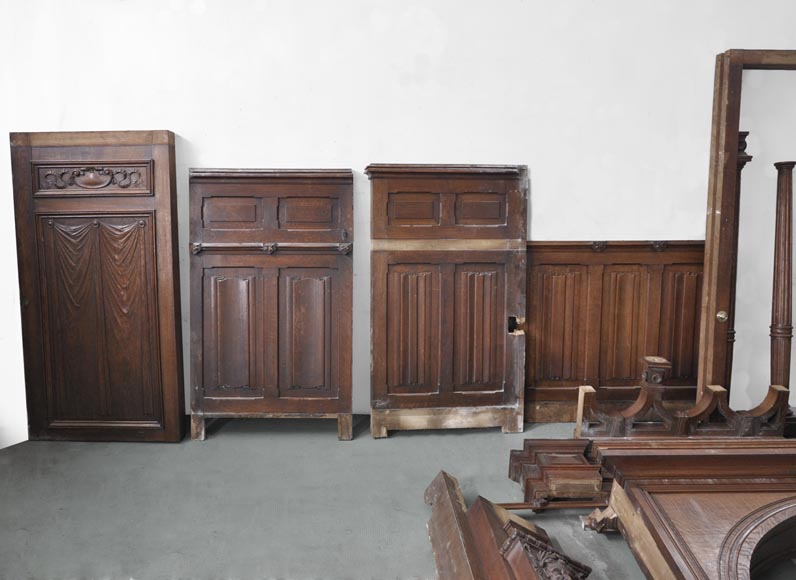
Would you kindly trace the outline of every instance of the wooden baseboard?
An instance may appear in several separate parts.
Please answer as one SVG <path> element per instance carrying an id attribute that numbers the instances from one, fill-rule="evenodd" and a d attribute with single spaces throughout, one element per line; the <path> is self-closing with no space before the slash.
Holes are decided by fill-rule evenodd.
<path id="1" fill-rule="evenodd" d="M 514 406 L 508 407 L 501 406 L 497 407 L 471 407 L 416 409 L 372 409 L 371 414 L 371 433 L 374 438 L 386 438 L 389 431 L 402 430 L 447 429 L 501 427 L 504 433 L 523 432 L 523 416 L 521 408 Z"/>

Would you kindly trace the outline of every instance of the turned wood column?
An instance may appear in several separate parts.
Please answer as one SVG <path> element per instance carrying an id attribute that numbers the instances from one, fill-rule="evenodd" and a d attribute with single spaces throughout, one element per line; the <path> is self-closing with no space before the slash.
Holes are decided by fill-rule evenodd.
<path id="1" fill-rule="evenodd" d="M 727 350 L 725 362 L 725 380 L 723 386 L 729 391 L 731 383 L 735 335 L 734 322 L 735 318 L 736 286 L 738 253 L 739 235 L 740 198 L 741 190 L 741 173 L 747 163 L 754 158 L 746 153 L 748 131 L 739 131 L 738 150 L 736 172 L 736 182 L 734 202 L 735 209 L 732 230 L 733 235 L 730 285 L 729 294 L 730 298 L 727 325 Z"/>
<path id="2" fill-rule="evenodd" d="M 770 332 L 771 342 L 771 384 L 789 386 L 791 354 L 791 342 L 793 333 L 792 320 L 792 174 L 796 161 L 774 163 L 778 171 L 777 190 L 772 309 Z"/>

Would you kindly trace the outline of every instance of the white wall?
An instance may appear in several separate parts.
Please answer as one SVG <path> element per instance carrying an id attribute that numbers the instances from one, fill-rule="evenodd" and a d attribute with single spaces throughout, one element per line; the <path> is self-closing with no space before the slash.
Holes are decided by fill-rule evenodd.
<path id="1" fill-rule="evenodd" d="M 770 343 L 769 332 L 773 278 L 774 233 L 776 213 L 777 172 L 773 163 L 780 161 L 796 161 L 796 71 L 745 71 L 743 77 L 740 128 L 749 131 L 747 151 L 754 158 L 743 170 L 741 195 L 736 312 L 736 344 L 734 353 L 731 404 L 737 409 L 747 409 L 761 403 L 770 382 Z M 792 366 L 791 384 L 796 386 L 796 360 Z M 796 392 L 790 398 L 796 399 Z"/>
<path id="2" fill-rule="evenodd" d="M 167 128 L 178 133 L 178 173 L 183 301 L 187 306 L 187 167 L 353 167 L 357 172 L 355 184 L 354 406 L 359 413 L 369 409 L 368 183 L 360 171 L 368 162 L 526 163 L 531 168 L 531 239 L 700 239 L 704 234 L 714 55 L 728 48 L 792 48 L 796 2 L 778 1 L 500 0 L 489 2 L 453 0 L 305 0 L 217 1 L 205 0 L 0 0 L 0 136 L 10 131 L 140 129 Z M 0 289 L 0 315 L 5 323 L 0 336 L 4 381 L 0 386 L 0 447 L 25 439 L 25 412 L 17 281 L 11 273 Z M 16 272 L 9 155 L 0 154 L 0 245 L 0 272 Z"/>

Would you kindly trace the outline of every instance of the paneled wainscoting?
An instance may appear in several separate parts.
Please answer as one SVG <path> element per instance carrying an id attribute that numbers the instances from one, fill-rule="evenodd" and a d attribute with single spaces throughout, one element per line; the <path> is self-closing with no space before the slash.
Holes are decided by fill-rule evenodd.
<path id="1" fill-rule="evenodd" d="M 672 373 L 666 383 L 683 387 L 673 391 L 677 399 L 693 400 L 696 386 L 704 241 L 658 241 L 654 242 L 528 242 L 528 259 L 526 389 L 525 417 L 528 422 L 574 421 L 579 385 L 590 385 L 596 388 L 600 398 L 620 401 L 634 399 L 641 371 L 640 357 L 648 355 L 663 356 L 672 362 Z"/>

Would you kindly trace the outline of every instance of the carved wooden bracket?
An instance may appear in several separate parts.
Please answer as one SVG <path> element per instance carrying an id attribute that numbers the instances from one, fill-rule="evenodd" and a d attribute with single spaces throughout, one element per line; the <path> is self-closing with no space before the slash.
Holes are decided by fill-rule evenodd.
<path id="1" fill-rule="evenodd" d="M 674 410 L 664 402 L 667 387 L 662 383 L 671 366 L 667 360 L 660 357 L 643 357 L 644 368 L 639 396 L 631 405 L 619 411 L 603 408 L 598 401 L 596 390 L 590 386 L 582 386 L 579 391 L 578 410 L 575 436 L 592 438 L 611 437 L 671 437 L 694 436 L 726 437 L 779 436 L 783 434 L 789 391 L 779 384 L 770 386 L 767 396 L 761 404 L 749 411 L 734 411 L 729 407 L 727 391 L 722 386 L 709 385 L 694 406 L 685 410 Z"/>
<path id="2" fill-rule="evenodd" d="M 438 576 L 441 580 L 567 580 L 583 580 L 590 574 L 591 568 L 576 561 L 554 548 L 545 530 L 479 496 L 468 509 L 465 504 L 457 480 L 442 470 L 426 489 L 425 502 L 432 507 L 432 515 L 427 526 L 436 561 Z"/>

